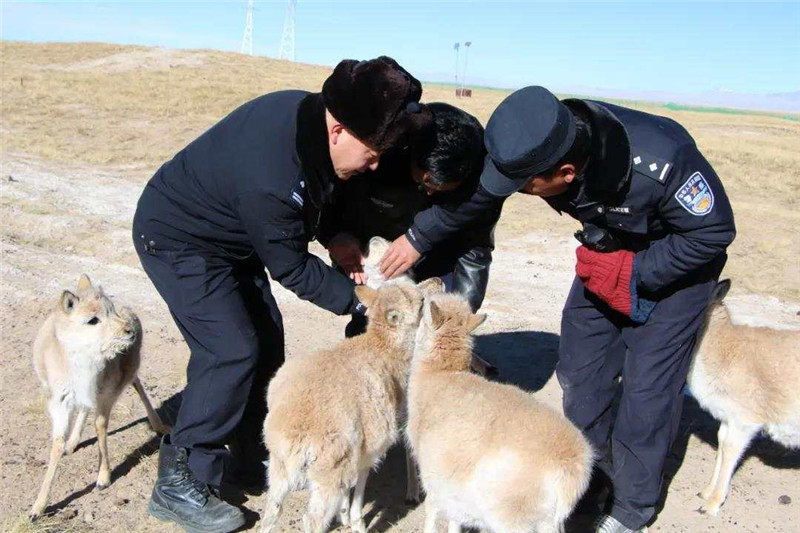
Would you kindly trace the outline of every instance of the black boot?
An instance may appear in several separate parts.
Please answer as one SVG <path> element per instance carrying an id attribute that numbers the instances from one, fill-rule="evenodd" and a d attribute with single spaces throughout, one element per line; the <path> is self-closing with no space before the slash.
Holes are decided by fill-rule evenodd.
<path id="1" fill-rule="evenodd" d="M 244 514 L 237 508 L 223 501 L 213 489 L 196 478 L 188 467 L 188 453 L 186 449 L 174 446 L 169 441 L 169 436 L 165 436 L 160 445 L 158 475 L 148 507 L 148 513 L 160 520 L 174 522 L 190 533 L 226 533 L 236 530 L 245 524 Z"/>

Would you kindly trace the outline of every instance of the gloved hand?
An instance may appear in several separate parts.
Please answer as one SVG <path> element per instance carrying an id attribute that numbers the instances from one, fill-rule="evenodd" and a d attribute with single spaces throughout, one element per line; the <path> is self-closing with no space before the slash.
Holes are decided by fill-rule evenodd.
<path id="1" fill-rule="evenodd" d="M 655 305 L 655 302 L 638 297 L 636 285 L 635 252 L 623 250 L 607 253 L 596 252 L 584 246 L 580 246 L 576 251 L 577 258 L 576 273 L 583 282 L 585 287 L 605 302 L 613 309 L 627 316 L 637 323 L 645 323 Z"/>

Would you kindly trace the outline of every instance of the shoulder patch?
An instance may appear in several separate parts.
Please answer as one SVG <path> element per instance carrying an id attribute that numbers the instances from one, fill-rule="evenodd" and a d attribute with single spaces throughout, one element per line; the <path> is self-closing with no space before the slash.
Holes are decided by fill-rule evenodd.
<path id="1" fill-rule="evenodd" d="M 302 209 L 304 205 L 304 196 L 305 182 L 301 180 L 298 185 L 293 188 L 291 192 L 290 197 L 293 203 Z"/>
<path id="2" fill-rule="evenodd" d="M 676 192 L 675 197 L 681 206 L 691 214 L 695 216 L 703 216 L 707 214 L 712 210 L 714 203 L 714 195 L 706 180 L 700 172 L 694 172 L 682 187 Z"/>
<path id="3" fill-rule="evenodd" d="M 667 178 L 674 165 L 670 162 L 643 152 L 634 153 L 632 160 L 632 169 L 662 184 L 666 183 Z"/>

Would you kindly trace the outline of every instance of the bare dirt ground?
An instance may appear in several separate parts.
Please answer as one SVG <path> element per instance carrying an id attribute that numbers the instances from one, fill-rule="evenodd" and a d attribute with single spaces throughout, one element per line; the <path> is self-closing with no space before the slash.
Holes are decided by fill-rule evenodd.
<path id="1" fill-rule="evenodd" d="M 98 450 L 90 424 L 76 453 L 63 459 L 46 518 L 32 525 L 23 518 L 41 483 L 49 448 L 49 420 L 30 361 L 33 335 L 62 290 L 73 286 L 84 271 L 117 301 L 135 308 L 146 330 L 141 377 L 148 392 L 167 418 L 174 415 L 189 353 L 162 302 L 140 267 L 130 243 L 130 221 L 141 188 L 160 162 L 248 96 L 242 86 L 256 94 L 281 87 L 318 86 L 326 69 L 302 65 L 291 71 L 288 64 L 208 51 L 181 52 L 102 45 L 29 45 L 0 43 L 3 52 L 0 183 L 0 480 L 0 529 L 17 533 L 53 531 L 179 531 L 148 517 L 145 506 L 155 477 L 158 439 L 148 428 L 141 405 L 132 390 L 124 394 L 113 411 L 109 439 L 113 484 L 103 492 L 94 489 Z M 676 117 L 689 126 L 724 179 L 736 211 L 740 231 L 729 265 L 735 286 L 729 298 L 735 320 L 770 327 L 800 329 L 799 249 L 794 239 L 800 183 L 800 125 L 772 117 L 734 117 L 689 113 Z M 511 198 L 504 211 L 485 309 L 490 318 L 478 331 L 479 354 L 499 366 L 501 378 L 536 392 L 539 398 L 558 409 L 562 393 L 553 375 L 557 354 L 560 312 L 574 269 L 574 223 L 552 213 L 536 198 Z M 680 436 L 668 464 L 669 483 L 654 532 L 792 532 L 800 521 L 800 455 L 765 441 L 755 442 L 734 478 L 732 492 L 719 518 L 699 515 L 697 493 L 710 478 L 714 463 L 717 424 L 688 397 Z M 367 485 L 369 530 L 402 533 L 422 530 L 422 509 L 404 504 L 405 470 L 401 452 L 395 449 Z M 284 315 L 288 357 L 316 350 L 340 339 L 347 319 L 331 316 L 276 286 L 274 290 Z M 280 531 L 298 531 L 306 494 L 292 495 L 280 524 Z M 478 90 L 468 107 L 484 120 L 504 93 Z M 231 495 L 250 512 L 251 529 L 260 512 L 264 496 Z M 162 96 L 176 108 L 167 114 L 154 105 Z M 433 87 L 431 99 L 448 100 L 445 89 Z M 192 86 L 182 101 L 174 86 Z M 268 81 L 255 76 L 267 64 Z M 778 501 L 784 494 L 793 500 L 787 505 Z M 222 78 L 242 85 L 223 85 Z"/>

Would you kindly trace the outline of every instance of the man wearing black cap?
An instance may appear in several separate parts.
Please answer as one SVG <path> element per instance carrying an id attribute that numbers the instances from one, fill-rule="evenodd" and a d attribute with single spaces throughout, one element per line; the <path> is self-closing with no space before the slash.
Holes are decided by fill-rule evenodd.
<path id="1" fill-rule="evenodd" d="M 392 274 L 403 268 L 403 249 L 410 245 L 421 253 L 481 212 L 516 191 L 543 197 L 551 207 L 581 221 L 575 278 L 563 311 L 557 376 L 562 387 L 565 415 L 583 430 L 598 451 L 599 468 L 611 481 L 611 496 L 597 531 L 604 533 L 642 532 L 653 518 L 661 487 L 665 457 L 677 433 L 689 361 L 700 334 L 705 309 L 726 259 L 726 249 L 736 236 L 732 211 L 721 181 L 684 128 L 672 120 L 606 103 L 575 99 L 559 101 L 543 87 L 528 87 L 511 94 L 498 106 L 487 125 L 485 141 L 488 154 L 480 188 L 469 204 L 451 212 L 443 209 L 421 213 L 386 263 Z M 603 476 L 598 474 L 592 485 L 600 493 Z M 611 402 L 619 392 L 621 398 L 615 414 Z"/>
<path id="2" fill-rule="evenodd" d="M 186 531 L 232 531 L 245 523 L 242 511 L 220 499 L 217 490 L 223 479 L 230 446 L 233 475 L 258 474 L 253 482 L 263 484 L 265 452 L 260 433 L 266 413 L 265 390 L 269 379 L 283 361 L 284 340 L 281 316 L 272 296 L 264 266 L 275 280 L 302 298 L 339 315 L 360 310 L 351 281 L 308 252 L 307 243 L 315 237 L 321 210 L 330 200 L 335 181 L 377 167 L 381 152 L 403 141 L 409 133 L 430 123 L 430 114 L 418 104 L 422 85 L 388 56 L 369 61 L 343 60 L 324 83 L 321 93 L 282 91 L 264 95 L 238 108 L 163 165 L 147 185 L 139 201 L 133 225 L 134 244 L 144 269 L 165 301 L 191 352 L 181 406 L 172 433 L 161 443 L 158 476 L 148 509 L 153 516 L 180 524 Z"/>

